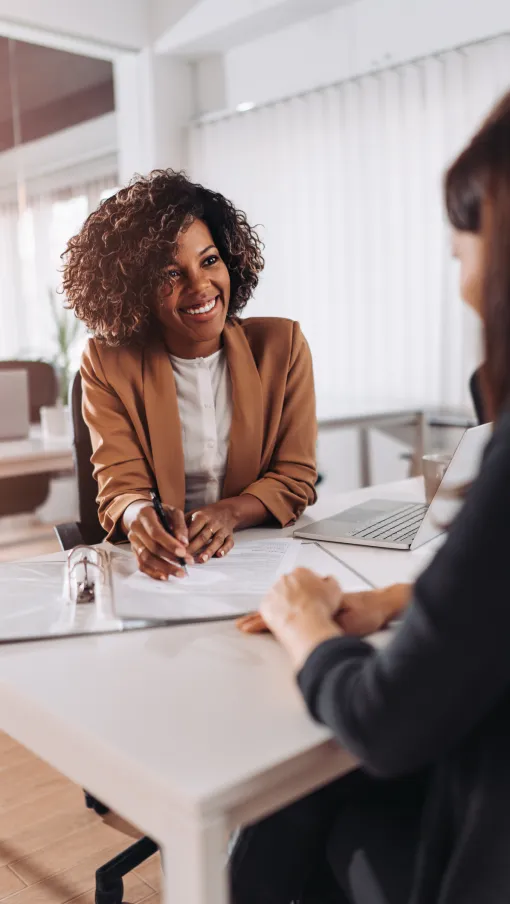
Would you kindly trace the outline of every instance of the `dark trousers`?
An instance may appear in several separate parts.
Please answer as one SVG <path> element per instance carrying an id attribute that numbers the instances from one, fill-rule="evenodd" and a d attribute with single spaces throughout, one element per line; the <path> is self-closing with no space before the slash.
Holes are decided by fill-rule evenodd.
<path id="1" fill-rule="evenodd" d="M 230 865 L 231 896 L 233 904 L 288 904 L 299 901 L 305 904 L 408 904 L 418 842 L 420 819 L 427 786 L 427 776 L 423 775 L 392 781 L 376 780 L 359 770 L 283 809 L 241 832 L 231 856 Z"/>

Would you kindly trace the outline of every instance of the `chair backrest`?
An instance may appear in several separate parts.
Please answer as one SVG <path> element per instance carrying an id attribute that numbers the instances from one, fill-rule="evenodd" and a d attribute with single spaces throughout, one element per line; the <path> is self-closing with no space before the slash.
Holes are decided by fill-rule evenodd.
<path id="1" fill-rule="evenodd" d="M 50 474 L 35 474 L 18 477 L 4 478 L 0 480 L 0 517 L 15 515 L 31 512 L 43 504 L 48 496 L 50 485 Z M 26 370 L 28 377 L 29 403 L 29 418 L 32 425 L 40 422 L 40 410 L 42 406 L 54 406 L 56 402 L 58 393 L 58 382 L 55 370 L 51 364 L 42 361 L 16 360 L 0 360 L 0 370 Z"/>
<path id="2" fill-rule="evenodd" d="M 481 386 L 481 368 L 478 368 L 471 377 L 469 385 L 474 408 L 479 424 L 483 424 L 487 422 L 483 397 Z"/>
<path id="3" fill-rule="evenodd" d="M 69 399 L 69 404 L 73 436 L 73 454 L 78 486 L 78 497 L 80 521 L 80 526 L 85 542 L 90 543 L 99 542 L 104 539 L 105 533 L 99 522 L 96 499 L 97 493 L 97 483 L 93 475 L 93 467 L 91 462 L 92 448 L 89 431 L 83 417 L 82 408 L 82 388 L 81 375 L 77 371 L 70 386 Z"/>
<path id="4" fill-rule="evenodd" d="M 58 390 L 58 382 L 56 373 L 54 368 L 50 363 L 42 361 L 18 360 L 0 360 L 0 369 L 7 370 L 21 369 L 26 370 L 28 377 L 30 416 L 30 424 L 40 423 L 40 410 L 42 406 L 54 406 L 57 400 Z"/>

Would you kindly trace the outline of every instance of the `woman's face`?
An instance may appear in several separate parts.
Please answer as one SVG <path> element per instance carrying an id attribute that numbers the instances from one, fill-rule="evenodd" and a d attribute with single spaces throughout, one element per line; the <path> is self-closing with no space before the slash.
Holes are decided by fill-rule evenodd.
<path id="1" fill-rule="evenodd" d="M 165 338 L 170 352 L 181 357 L 205 357 L 220 348 L 220 337 L 224 327 L 230 298 L 230 277 L 226 266 L 220 256 L 208 227 L 202 220 L 196 220 L 179 237 L 175 258 L 167 265 L 168 284 L 162 286 L 157 299 L 157 316 L 165 331 Z"/>
<path id="2" fill-rule="evenodd" d="M 463 300 L 481 316 L 483 287 L 483 243 L 480 235 L 472 232 L 453 230 L 452 237 L 452 254 L 460 262 L 460 290 Z"/>

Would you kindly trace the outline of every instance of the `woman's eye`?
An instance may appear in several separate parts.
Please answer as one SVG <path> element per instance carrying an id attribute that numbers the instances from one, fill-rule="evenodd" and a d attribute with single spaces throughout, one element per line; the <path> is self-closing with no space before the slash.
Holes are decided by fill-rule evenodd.
<path id="1" fill-rule="evenodd" d="M 204 265 L 209 266 L 211 266 L 216 263 L 219 259 L 217 255 L 212 255 L 210 256 L 204 260 Z"/>
<path id="2" fill-rule="evenodd" d="M 174 269 L 171 269 L 166 271 L 168 277 L 172 279 L 177 279 L 180 275 L 179 271 Z"/>

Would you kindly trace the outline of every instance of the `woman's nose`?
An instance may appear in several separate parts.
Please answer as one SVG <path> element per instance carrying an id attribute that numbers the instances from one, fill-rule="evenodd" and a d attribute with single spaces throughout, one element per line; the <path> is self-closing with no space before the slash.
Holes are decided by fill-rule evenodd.
<path id="1" fill-rule="evenodd" d="M 194 292 L 198 294 L 199 293 L 206 290 L 210 285 L 210 281 L 206 273 L 202 269 L 189 273 L 189 288 Z"/>

